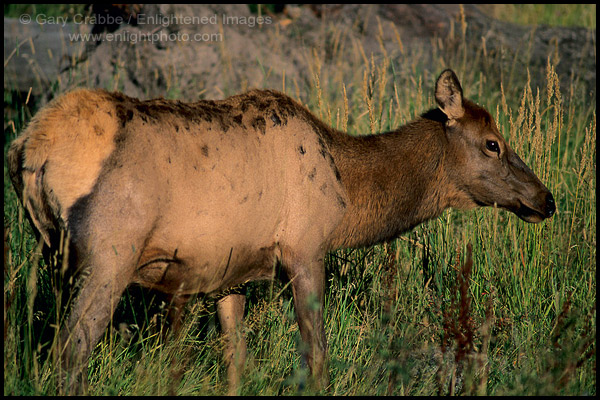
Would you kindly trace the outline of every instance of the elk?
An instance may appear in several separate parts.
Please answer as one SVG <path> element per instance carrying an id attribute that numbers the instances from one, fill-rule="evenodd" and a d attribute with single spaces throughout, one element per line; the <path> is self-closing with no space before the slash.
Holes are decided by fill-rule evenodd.
<path id="1" fill-rule="evenodd" d="M 33 226 L 49 248 L 57 248 L 61 231 L 66 234 L 69 249 L 68 269 L 78 276 L 78 294 L 71 307 L 68 320 L 59 333 L 63 367 L 77 377 L 107 325 L 126 286 L 136 284 L 184 298 L 197 293 L 214 294 L 245 282 L 273 278 L 276 264 L 291 283 L 300 335 L 308 350 L 303 354 L 316 387 L 328 386 L 327 349 L 323 318 L 324 276 L 323 260 L 326 252 L 340 248 L 368 246 L 387 241 L 452 207 L 464 210 L 479 206 L 496 206 L 512 212 L 527 222 L 536 223 L 552 216 L 556 209 L 552 194 L 506 143 L 489 112 L 465 98 L 456 73 L 445 69 L 435 83 L 435 98 L 438 106 L 393 132 L 355 137 L 330 128 L 292 98 L 273 90 L 254 90 L 222 100 L 190 103 L 160 99 L 143 101 L 102 90 L 77 90 L 59 97 L 39 111 L 22 134 L 11 145 L 8 154 L 9 175 Z M 245 358 L 245 342 L 237 335 L 245 307 L 245 296 L 233 293 L 218 301 L 217 309 L 226 340 L 225 357 L 230 385 L 237 386 Z"/>

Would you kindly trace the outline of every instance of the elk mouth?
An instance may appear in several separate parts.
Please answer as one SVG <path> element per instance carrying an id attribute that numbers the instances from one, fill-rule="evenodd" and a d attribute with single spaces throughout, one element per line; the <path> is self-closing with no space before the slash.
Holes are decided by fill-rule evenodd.
<path id="1" fill-rule="evenodd" d="M 538 223 L 546 218 L 543 213 L 532 208 L 524 204 L 519 201 L 517 205 L 497 205 L 497 206 L 513 213 L 519 217 L 522 220 L 529 223 Z"/>
<path id="2" fill-rule="evenodd" d="M 525 222 L 532 223 L 538 223 L 544 220 L 544 219 L 552 217 L 556 210 L 555 204 L 551 194 L 550 194 L 541 209 L 532 205 L 527 204 L 520 200 L 516 200 L 516 204 L 510 204 L 512 205 L 504 204 L 504 205 L 495 203 L 497 207 L 502 208 L 513 213 Z M 486 206 L 487 204 L 481 202 L 475 201 L 476 204 L 480 206 Z M 545 212 L 541 210 L 545 208 Z"/>
<path id="3" fill-rule="evenodd" d="M 513 211 L 519 218 L 526 222 L 531 223 L 538 223 L 545 219 L 546 217 L 543 212 L 539 211 L 528 206 L 520 202 L 519 201 L 519 205 L 517 209 Z"/>
<path id="4" fill-rule="evenodd" d="M 556 205 L 552 195 L 549 191 L 545 197 L 542 205 L 534 208 L 534 206 L 525 203 L 521 201 L 518 201 L 518 206 L 516 210 L 512 210 L 518 217 L 527 222 L 534 223 L 538 223 L 545 219 L 553 216 L 556 211 Z"/>

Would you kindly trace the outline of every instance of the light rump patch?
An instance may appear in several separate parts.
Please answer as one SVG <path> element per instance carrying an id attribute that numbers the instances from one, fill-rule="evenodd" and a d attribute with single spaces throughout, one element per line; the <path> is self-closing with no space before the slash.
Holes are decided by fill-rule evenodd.
<path id="1" fill-rule="evenodd" d="M 22 180 L 24 184 L 20 193 L 22 201 L 32 218 L 41 232 L 49 246 L 48 224 L 40 222 L 46 219 L 56 222 L 55 218 L 59 217 L 64 228 L 67 220 L 67 211 L 77 199 L 90 192 L 102 168 L 104 162 L 115 148 L 114 140 L 118 127 L 116 107 L 109 94 L 101 91 L 92 91 L 82 90 L 65 95 L 53 101 L 36 115 L 25 131 L 12 145 L 12 149 L 19 149 L 17 165 L 11 168 L 15 180 L 18 173 L 22 173 Z M 39 208 L 43 191 L 45 200 L 54 211 L 55 215 L 46 214 L 38 220 L 35 210 Z"/>

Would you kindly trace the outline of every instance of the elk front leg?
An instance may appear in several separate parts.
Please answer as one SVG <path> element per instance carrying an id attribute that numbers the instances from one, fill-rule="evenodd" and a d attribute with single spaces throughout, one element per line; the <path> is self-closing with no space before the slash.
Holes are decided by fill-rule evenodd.
<path id="1" fill-rule="evenodd" d="M 302 340 L 307 347 L 306 351 L 303 355 L 310 369 L 312 382 L 317 390 L 325 389 L 329 384 L 329 378 L 327 360 L 327 345 L 323 319 L 324 287 L 324 269 L 321 258 L 308 264 L 296 268 L 296 271 L 289 271 L 288 275 L 291 279 L 295 307 L 297 315 L 297 319 Z"/>
<path id="2" fill-rule="evenodd" d="M 237 294 L 231 294 L 224 297 L 217 302 L 217 312 L 225 339 L 224 359 L 227 365 L 227 370 L 229 390 L 229 394 L 235 395 L 239 394 L 241 375 L 243 371 L 246 359 L 246 344 L 243 332 L 243 319 L 245 303 L 245 295 Z"/>

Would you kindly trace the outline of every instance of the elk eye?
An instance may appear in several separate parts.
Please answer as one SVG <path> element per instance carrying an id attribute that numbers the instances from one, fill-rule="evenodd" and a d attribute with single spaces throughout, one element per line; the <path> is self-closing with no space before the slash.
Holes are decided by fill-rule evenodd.
<path id="1" fill-rule="evenodd" d="M 486 143 L 486 149 L 492 152 L 498 153 L 499 155 L 500 151 L 499 146 L 497 141 L 489 140 Z"/>

